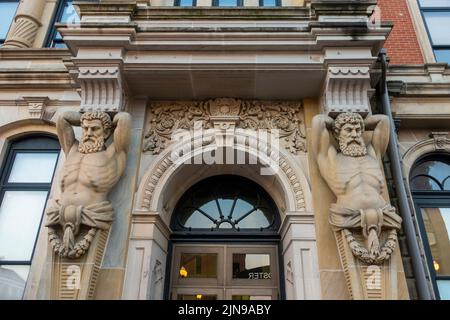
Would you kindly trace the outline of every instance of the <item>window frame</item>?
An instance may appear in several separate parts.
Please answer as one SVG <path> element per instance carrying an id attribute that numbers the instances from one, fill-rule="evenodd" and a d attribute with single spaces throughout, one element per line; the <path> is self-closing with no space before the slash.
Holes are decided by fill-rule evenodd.
<path id="1" fill-rule="evenodd" d="M 172 232 L 171 239 L 206 242 L 227 240 L 226 241 L 238 242 L 244 240 L 249 242 L 272 241 L 278 241 L 280 237 L 278 231 L 281 224 L 281 220 L 279 211 L 274 201 L 268 192 L 262 186 L 251 180 L 242 176 L 226 174 L 221 174 L 202 179 L 185 190 L 185 191 L 177 201 L 172 214 L 170 225 Z M 262 228 L 244 228 L 240 229 L 232 228 L 212 228 L 196 228 L 186 227 L 181 224 L 179 218 L 182 212 L 184 200 L 190 197 L 193 191 L 201 190 L 206 181 L 212 179 L 223 179 L 224 183 L 233 183 L 240 180 L 243 183 L 247 183 L 261 191 L 261 195 L 270 207 L 268 208 L 273 215 L 273 220 L 268 227 Z"/>
<path id="2" fill-rule="evenodd" d="M 450 207 L 450 191 L 440 190 L 427 191 L 421 190 L 416 190 L 410 189 L 417 218 L 419 229 L 421 235 L 429 272 L 430 270 L 431 282 L 437 299 L 441 299 L 437 282 L 439 280 L 450 281 L 450 274 L 442 276 L 437 274 L 434 268 L 432 252 L 426 230 L 421 208 L 435 208 Z M 410 175 L 415 168 L 422 163 L 430 160 L 439 161 L 439 157 L 442 162 L 449 162 L 444 159 L 449 159 L 449 155 L 444 153 L 431 153 L 423 156 L 416 160 L 410 171 Z"/>
<path id="3" fill-rule="evenodd" d="M 15 11 L 10 24 L 8 30 L 5 35 L 5 38 L 0 38 L 0 47 L 3 45 L 7 38 L 8 34 L 9 33 L 14 22 L 14 19 L 16 15 L 20 4 L 20 0 L 0 0 L 0 3 L 17 3 L 17 7 Z"/>
<path id="4" fill-rule="evenodd" d="M 441 50 L 449 50 L 450 52 L 450 44 L 446 45 L 435 45 L 434 42 L 433 38 L 429 29 L 427 21 L 424 14 L 426 12 L 448 12 L 449 14 L 449 19 L 450 17 L 450 6 L 446 7 L 423 7 L 420 0 L 417 0 L 418 8 L 419 6 L 421 16 L 428 36 L 433 54 L 436 62 L 439 63 L 439 62 L 436 55 L 436 51 Z M 446 62 L 440 62 L 442 63 L 446 63 Z M 447 62 L 449 65 L 450 63 L 450 62 Z M 449 41 L 450 43 L 450 38 Z"/>
<path id="5" fill-rule="evenodd" d="M 58 141 L 55 137 L 48 135 L 39 135 L 37 136 L 26 136 L 15 140 L 10 143 L 7 148 L 4 159 L 1 163 L 0 172 L 0 206 L 2 205 L 5 193 L 8 191 L 47 191 L 46 203 L 47 203 L 53 181 L 58 163 L 60 149 Z M 16 155 L 18 152 L 23 153 L 55 153 L 58 155 L 52 175 L 51 181 L 48 183 L 12 183 L 7 181 L 12 169 Z M 29 260 L 0 260 L 0 265 L 9 266 L 31 266 L 36 248 L 38 238 L 44 217 L 44 212 L 43 210 L 39 221 L 38 232 L 34 241 L 33 248 Z"/>
<path id="6" fill-rule="evenodd" d="M 64 9 L 67 3 L 70 2 L 74 2 L 74 0 L 59 0 L 57 3 L 57 10 L 55 10 L 52 20 L 51 29 L 50 27 L 47 35 L 46 46 L 46 47 L 60 49 L 64 49 L 55 47 L 55 44 L 64 44 L 64 40 L 55 39 L 56 36 L 58 32 L 55 26 L 56 23 L 60 23 L 62 21 L 60 21 L 64 13 Z M 66 49 L 68 48 L 63 48 Z"/>

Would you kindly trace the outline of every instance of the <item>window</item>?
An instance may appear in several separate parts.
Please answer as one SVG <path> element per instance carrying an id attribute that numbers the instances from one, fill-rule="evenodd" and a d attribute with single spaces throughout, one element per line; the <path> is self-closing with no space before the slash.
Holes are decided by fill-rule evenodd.
<path id="1" fill-rule="evenodd" d="M 275 205 L 267 193 L 258 185 L 250 180 L 238 176 L 228 175 L 222 175 L 206 179 L 196 184 L 186 192 L 180 200 L 175 210 L 172 226 L 173 230 L 189 233 L 198 231 L 202 232 L 207 231 L 211 233 L 255 233 L 276 232 L 279 223 L 279 219 Z"/>
<path id="2" fill-rule="evenodd" d="M 47 137 L 37 137 L 14 141 L 10 146 L 0 174 L 0 299 L 21 299 L 25 286 L 33 255 L 35 245 L 40 227 L 45 206 L 51 185 L 59 153 L 59 145 L 57 140 Z"/>
<path id="3" fill-rule="evenodd" d="M 450 0 L 419 0 L 419 3 L 425 23 L 428 32 L 435 56 L 437 62 L 443 62 L 450 63 L 450 34 L 448 31 L 450 27 Z"/>
<path id="4" fill-rule="evenodd" d="M 6 37 L 11 25 L 19 4 L 19 0 L 0 0 L 0 45 L 3 44 L 6 39 Z"/>
<path id="5" fill-rule="evenodd" d="M 60 4 L 55 16 L 54 23 L 53 27 L 50 33 L 49 42 L 49 47 L 60 48 L 67 48 L 60 34 L 56 29 L 55 24 L 58 23 L 76 24 L 80 22 L 79 17 L 73 5 L 73 0 L 60 0 Z"/>
<path id="6" fill-rule="evenodd" d="M 433 284 L 437 297 L 441 299 L 450 300 L 450 156 L 446 155 L 434 154 L 436 155 L 430 155 L 418 160 L 411 171 L 410 180 L 411 189 L 419 218 L 421 231 L 426 251 Z"/>

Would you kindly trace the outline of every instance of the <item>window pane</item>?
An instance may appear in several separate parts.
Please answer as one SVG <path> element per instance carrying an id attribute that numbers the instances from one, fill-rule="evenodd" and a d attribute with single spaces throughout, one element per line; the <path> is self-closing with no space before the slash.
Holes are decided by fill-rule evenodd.
<path id="1" fill-rule="evenodd" d="M 276 6 L 277 4 L 276 5 L 276 0 L 263 0 L 263 6 L 267 7 L 272 6 Z"/>
<path id="2" fill-rule="evenodd" d="M 0 260 L 29 261 L 31 257 L 45 204 L 48 191 L 5 191 L 3 199 L 0 208 Z"/>
<path id="3" fill-rule="evenodd" d="M 194 0 L 180 0 L 179 5 L 180 6 L 194 6 Z"/>
<path id="4" fill-rule="evenodd" d="M 446 162 L 442 161 L 433 161 L 426 161 L 418 165 L 413 169 L 412 174 L 411 186 L 413 190 L 441 190 L 445 189 L 444 185 L 446 185 L 446 180 L 450 175 L 450 164 Z"/>
<path id="5" fill-rule="evenodd" d="M 18 6 L 18 1 L 16 2 L 0 2 L 0 39 L 5 39 L 9 30 L 11 24 Z"/>
<path id="6" fill-rule="evenodd" d="M 217 254 L 213 253 L 181 253 L 179 277 L 182 278 L 217 278 Z"/>
<path id="7" fill-rule="evenodd" d="M 23 294 L 25 286 L 29 271 L 29 266 L 16 266 L 0 265 L 0 300 L 18 300 L 22 299 Z"/>
<path id="8" fill-rule="evenodd" d="M 437 284 L 441 300 L 450 300 L 450 280 L 437 280 Z"/>
<path id="9" fill-rule="evenodd" d="M 450 11 L 433 11 L 429 12 L 425 12 L 423 13 L 431 36 L 432 44 L 436 46 L 437 45 L 450 45 L 450 35 L 448 31 L 450 28 Z"/>
<path id="10" fill-rule="evenodd" d="M 233 278 L 244 279 L 250 279 L 254 280 L 261 279 L 271 279 L 270 258 L 270 254 L 233 254 Z"/>
<path id="11" fill-rule="evenodd" d="M 449 238 L 450 230 L 450 208 L 422 208 L 422 214 L 432 256 L 434 269 L 437 275 L 446 276 L 450 275 L 450 236 Z"/>
<path id="12" fill-rule="evenodd" d="M 67 22 L 68 24 L 72 24 L 79 23 L 80 21 L 79 17 L 72 3 L 72 1 L 68 1 L 65 6 L 63 13 L 59 22 Z"/>
<path id="13" fill-rule="evenodd" d="M 219 0 L 218 3 L 219 6 L 237 6 L 237 0 Z"/>
<path id="14" fill-rule="evenodd" d="M 8 179 L 8 183 L 51 183 L 58 155 L 57 153 L 16 153 L 12 169 Z"/>
<path id="15" fill-rule="evenodd" d="M 194 295 L 179 295 L 177 296 L 177 300 L 217 300 L 217 295 L 208 295 L 196 294 Z"/>
<path id="16" fill-rule="evenodd" d="M 436 49 L 435 51 L 434 49 L 435 57 L 437 62 L 445 63 L 449 63 L 450 65 L 450 49 Z"/>
<path id="17" fill-rule="evenodd" d="M 450 7 L 450 0 L 419 0 L 420 6 L 423 8 L 442 7 Z"/>
<path id="18" fill-rule="evenodd" d="M 260 210 L 259 209 L 257 210 L 246 217 L 238 223 L 238 227 L 243 228 L 253 228 L 256 226 L 263 228 L 270 226 L 271 221 L 269 221 L 265 214 Z"/>

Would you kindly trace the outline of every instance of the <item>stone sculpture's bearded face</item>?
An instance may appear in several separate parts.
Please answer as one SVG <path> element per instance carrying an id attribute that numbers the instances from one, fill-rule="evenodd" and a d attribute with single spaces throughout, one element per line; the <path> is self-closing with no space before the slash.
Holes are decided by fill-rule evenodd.
<path id="1" fill-rule="evenodd" d="M 104 113 L 87 113 L 82 116 L 81 121 L 82 134 L 78 149 L 79 152 L 85 154 L 98 152 L 104 150 L 105 142 L 109 135 L 111 125 L 109 116 Z"/>
<path id="2" fill-rule="evenodd" d="M 353 113 L 348 114 L 344 114 L 337 117 L 335 123 L 335 134 L 338 141 L 340 150 L 343 155 L 353 157 L 359 157 L 367 155 L 367 149 L 365 143 L 363 139 L 362 134 L 364 130 L 364 124 L 363 120 L 359 114 Z"/>

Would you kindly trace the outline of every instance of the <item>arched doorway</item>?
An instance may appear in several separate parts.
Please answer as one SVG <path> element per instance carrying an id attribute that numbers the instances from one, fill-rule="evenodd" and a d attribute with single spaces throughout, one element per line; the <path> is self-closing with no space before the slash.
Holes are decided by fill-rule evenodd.
<path id="1" fill-rule="evenodd" d="M 171 224 L 172 233 L 171 238 L 172 245 L 170 287 L 170 299 L 189 300 L 227 299 L 240 300 L 265 299 L 279 299 L 280 297 L 279 237 L 280 216 L 273 200 L 263 188 L 251 180 L 237 175 L 217 175 L 200 181 L 188 189 L 178 202 L 172 215 Z"/>

